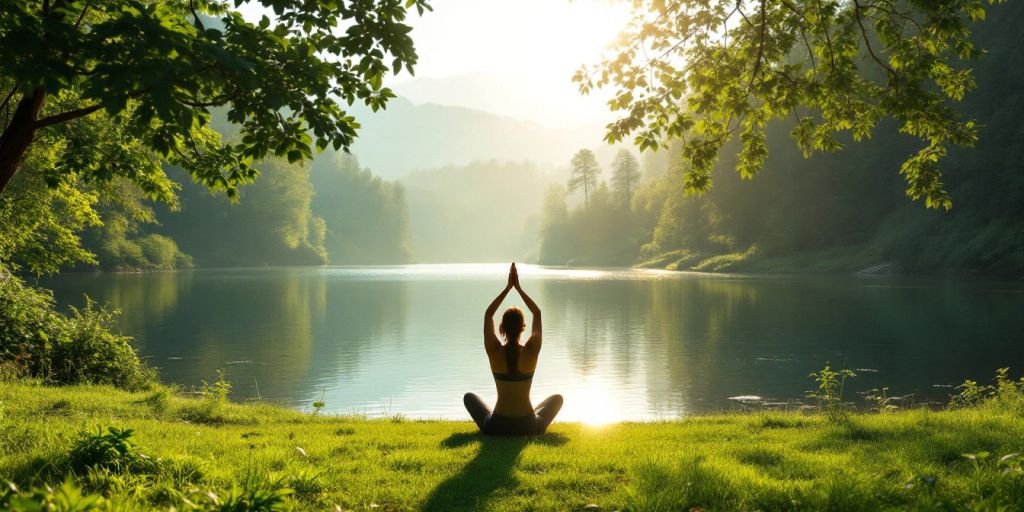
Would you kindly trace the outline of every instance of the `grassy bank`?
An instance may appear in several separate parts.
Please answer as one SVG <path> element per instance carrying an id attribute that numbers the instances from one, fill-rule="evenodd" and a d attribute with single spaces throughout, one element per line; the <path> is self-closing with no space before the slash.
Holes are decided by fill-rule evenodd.
<path id="1" fill-rule="evenodd" d="M 86 492 L 103 494 L 116 510 L 162 508 L 228 510 L 227 505 L 285 496 L 282 505 L 311 510 L 572 510 L 595 504 L 603 510 L 690 510 L 865 510 L 889 509 L 950 510 L 1021 510 L 1024 505 L 1024 482 L 1017 457 L 999 461 L 1000 456 L 1024 450 L 1024 423 L 1018 406 L 993 401 L 971 408 L 939 412 L 923 410 L 877 414 L 853 414 L 831 423 L 824 415 L 781 413 L 715 415 L 670 422 L 619 424 L 601 427 L 556 423 L 549 434 L 535 439 L 482 438 L 471 423 L 315 416 L 267 404 L 238 405 L 211 399 L 183 398 L 164 389 L 134 394 L 103 386 L 48 387 L 29 383 L 0 383 L 0 476 L 24 489 L 59 484 L 70 476 Z M 100 445 L 108 453 L 96 453 L 97 436 L 83 444 L 80 432 L 103 426 L 131 428 L 131 447 Z M 961 454 L 991 453 L 971 460 Z"/>
<path id="2" fill-rule="evenodd" d="M 686 250 L 679 250 L 662 253 L 635 265 L 639 268 L 725 273 L 804 274 L 847 274 L 856 273 L 865 269 L 875 268 L 877 273 L 897 273 L 901 270 L 897 265 L 889 264 L 876 247 L 843 246 L 825 250 L 776 255 L 761 250 L 754 244 L 745 250 L 723 254 L 703 254 Z"/>

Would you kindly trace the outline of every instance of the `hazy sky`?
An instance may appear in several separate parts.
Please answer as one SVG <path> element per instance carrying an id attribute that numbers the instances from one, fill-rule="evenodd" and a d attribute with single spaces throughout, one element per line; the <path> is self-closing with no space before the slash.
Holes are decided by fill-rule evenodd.
<path id="1" fill-rule="evenodd" d="M 434 11 L 421 17 L 413 17 L 414 37 L 421 61 L 416 76 L 442 77 L 487 70 L 493 71 L 514 70 L 530 73 L 551 81 L 567 81 L 573 70 L 584 62 L 594 61 L 608 42 L 613 39 L 626 20 L 629 3 L 604 0 L 437 0 L 432 3 Z"/>
<path id="2" fill-rule="evenodd" d="M 412 34 L 420 59 L 414 78 L 404 72 L 387 83 L 415 102 L 429 102 L 474 107 L 513 117 L 532 120 L 557 128 L 606 122 L 611 119 L 602 95 L 580 96 L 570 77 L 581 64 L 598 62 L 607 43 L 612 41 L 626 22 L 630 2 L 602 0 L 432 0 L 433 11 L 420 17 L 413 12 L 410 21 L 414 28 Z M 474 89 L 452 89 L 444 86 L 420 87 L 414 82 L 419 79 L 443 79 L 471 75 L 479 80 L 480 86 Z M 249 19 L 256 19 L 263 10 L 246 3 L 241 10 Z"/>
<path id="3" fill-rule="evenodd" d="M 606 45 L 613 40 L 627 20 L 629 2 L 601 0 L 437 0 L 433 4 L 434 12 L 413 19 L 413 36 L 421 60 L 416 70 L 416 78 L 443 78 L 471 73 L 488 72 L 506 83 L 507 87 L 488 96 L 492 103 L 490 110 L 503 114 L 539 120 L 550 126 L 565 126 L 609 118 L 604 97 L 581 97 L 569 78 L 581 64 L 598 61 Z M 467 97 L 466 106 L 480 107 L 483 101 Z M 411 79 L 406 73 L 396 78 L 395 85 Z M 505 95 L 509 101 L 503 102 L 496 95 Z"/>

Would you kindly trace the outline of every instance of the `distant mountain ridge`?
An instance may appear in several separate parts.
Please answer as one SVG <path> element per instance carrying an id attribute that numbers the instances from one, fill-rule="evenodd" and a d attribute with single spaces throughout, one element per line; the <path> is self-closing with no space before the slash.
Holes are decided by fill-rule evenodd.
<path id="1" fill-rule="evenodd" d="M 603 145 L 601 126 L 583 130 L 551 129 L 534 122 L 519 120 L 472 108 L 429 103 L 417 105 L 402 96 L 389 101 L 387 109 L 374 113 L 364 107 L 352 107 L 350 111 L 361 125 L 358 138 L 351 149 L 364 166 L 385 179 L 394 179 L 415 171 L 454 165 L 464 165 L 477 160 L 521 161 L 529 160 L 543 167 L 567 166 L 572 154 L 580 148 Z"/>
<path id="2" fill-rule="evenodd" d="M 599 127 L 609 121 L 612 116 L 607 108 L 605 93 L 598 91 L 585 95 L 579 94 L 578 86 L 569 80 L 570 72 L 566 72 L 563 80 L 551 81 L 550 77 L 542 81 L 527 73 L 478 71 L 443 77 L 418 77 L 391 85 L 392 91 L 416 104 L 431 103 L 472 108 L 516 119 L 532 121 L 550 128 Z"/>

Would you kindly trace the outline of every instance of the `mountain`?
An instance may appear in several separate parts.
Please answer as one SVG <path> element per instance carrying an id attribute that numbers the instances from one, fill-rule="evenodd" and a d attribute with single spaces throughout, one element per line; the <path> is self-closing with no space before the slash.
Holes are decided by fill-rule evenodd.
<path id="1" fill-rule="evenodd" d="M 393 179 L 414 171 L 454 165 L 465 165 L 478 160 L 521 161 L 528 160 L 542 167 L 566 167 L 574 152 L 581 148 L 603 145 L 601 126 L 597 125 L 587 129 L 549 129 L 535 122 L 519 120 L 472 108 L 434 104 L 416 104 L 399 96 L 389 101 L 387 109 L 374 113 L 363 107 L 352 107 L 350 111 L 361 125 L 358 138 L 351 149 L 364 166 L 385 179 Z"/>
<path id="2" fill-rule="evenodd" d="M 451 166 L 413 173 L 402 179 L 408 203 L 411 239 L 415 261 L 424 263 L 525 261 L 530 260 L 538 239 L 539 215 L 548 187 L 563 180 L 561 176 L 527 162 L 488 161 L 476 161 L 464 166 Z"/>
<path id="3" fill-rule="evenodd" d="M 419 77 L 389 86 L 398 94 L 416 104 L 430 103 L 464 107 L 491 112 L 502 116 L 535 122 L 550 128 L 578 128 L 592 130 L 599 129 L 612 118 L 606 105 L 607 98 L 599 91 L 589 95 L 580 95 L 578 86 L 570 81 L 567 74 L 559 80 L 546 79 L 529 73 L 479 71 L 444 77 Z"/>

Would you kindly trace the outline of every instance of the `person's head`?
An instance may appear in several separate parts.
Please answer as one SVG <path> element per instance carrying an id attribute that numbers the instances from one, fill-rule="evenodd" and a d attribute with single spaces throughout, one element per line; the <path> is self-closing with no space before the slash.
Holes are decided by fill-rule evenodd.
<path id="1" fill-rule="evenodd" d="M 507 341 L 513 342 L 518 340 L 525 327 L 525 322 L 524 315 L 521 309 L 515 306 L 508 308 L 504 313 L 499 328 L 499 332 L 505 337 Z"/>

